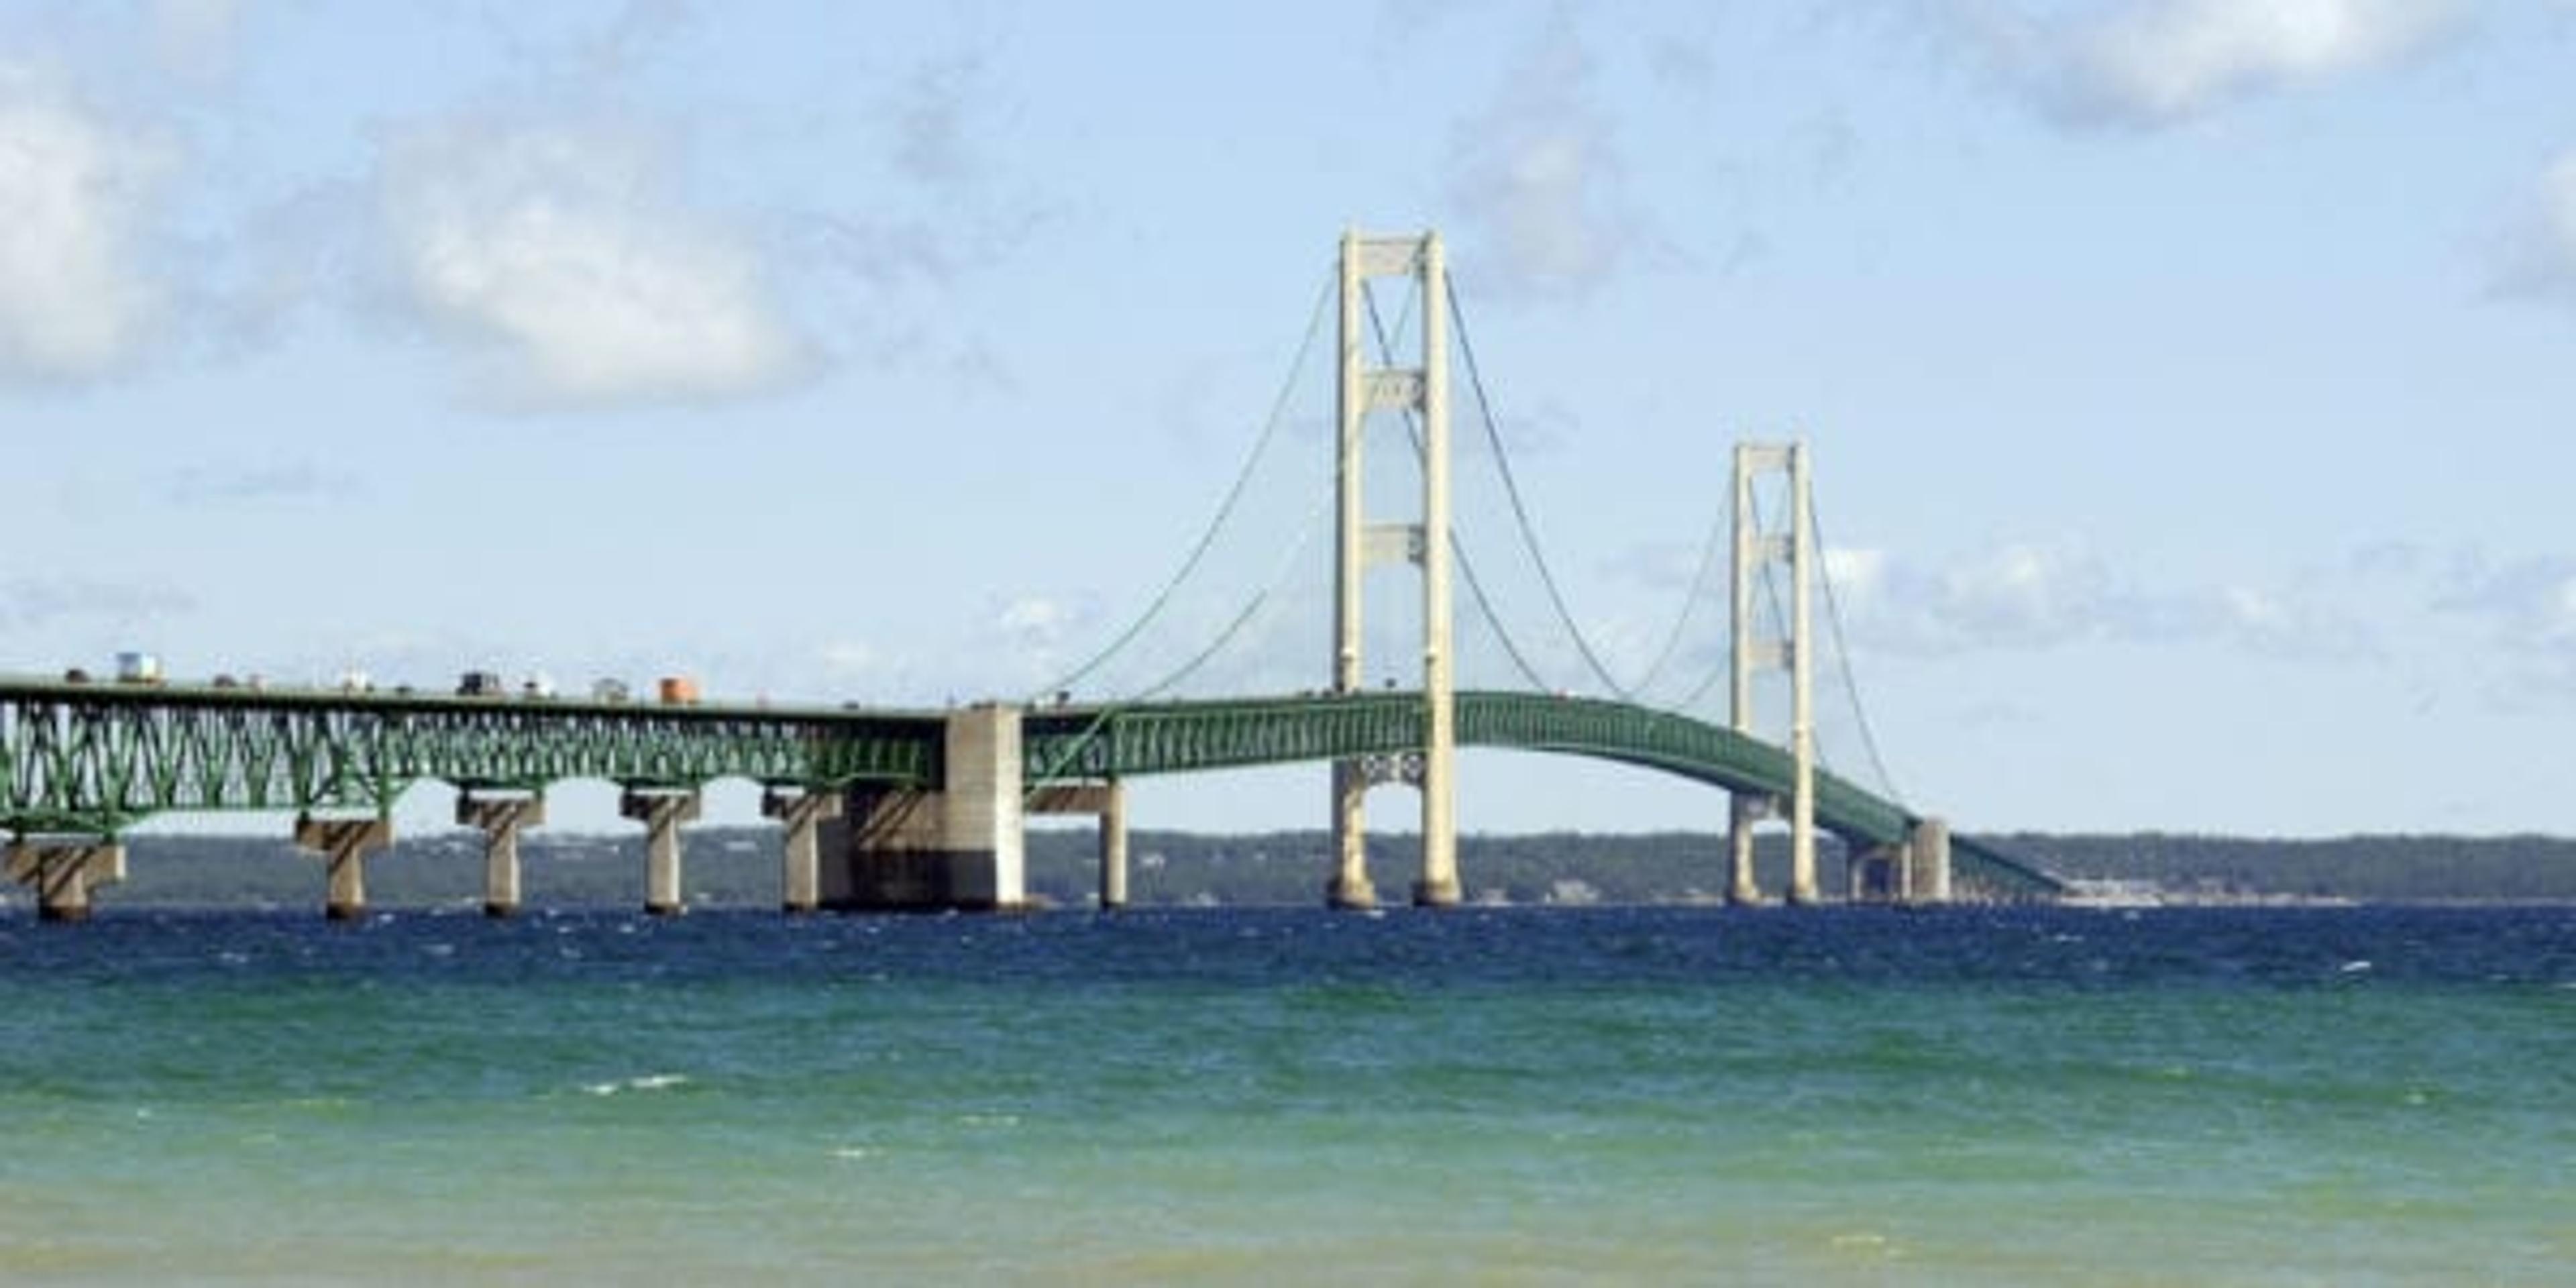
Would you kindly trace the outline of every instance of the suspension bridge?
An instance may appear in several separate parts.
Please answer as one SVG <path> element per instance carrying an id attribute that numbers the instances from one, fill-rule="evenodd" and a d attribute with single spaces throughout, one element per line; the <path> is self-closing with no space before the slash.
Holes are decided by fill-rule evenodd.
<path id="1" fill-rule="evenodd" d="M 1347 234 L 1294 368 L 1303 372 L 1326 314 L 1337 314 L 1329 481 L 1310 509 L 1331 515 L 1329 683 L 1317 688 L 1188 690 L 1297 608 L 1275 577 L 1190 623 L 1183 590 L 1208 584 L 1222 535 L 1239 525 L 1260 463 L 1280 458 L 1285 394 L 1213 520 L 1145 611 L 1096 655 L 1028 698 L 932 708 L 666 702 L 74 679 L 0 679 L 0 817 L 10 878 L 30 887 L 45 919 L 85 918 L 93 890 L 125 876 L 127 829 L 167 812 L 240 811 L 291 814 L 296 842 L 322 860 L 331 917 L 363 912 L 367 860 L 391 845 L 394 804 L 422 782 L 455 788 L 457 822 L 485 833 L 484 908 L 504 916 L 520 906 L 519 833 L 544 822 L 547 789 L 577 778 L 617 784 L 622 814 L 646 827 L 645 908 L 681 910 L 681 838 L 710 782 L 748 779 L 781 827 L 781 902 L 784 909 L 1007 908 L 1025 903 L 1023 833 L 1031 815 L 1076 814 L 1099 818 L 1101 905 L 1126 901 L 1126 784 L 1140 778 L 1299 763 L 1329 764 L 1333 850 L 1321 895 L 1340 908 L 1375 905 L 1364 802 L 1373 787 L 1401 784 L 1419 795 L 1421 860 L 1409 896 L 1429 907 L 1460 902 L 1455 756 L 1462 746 L 1584 757 L 1675 776 L 1728 793 L 1727 897 L 1756 903 L 1754 832 L 1771 819 L 1789 831 L 1788 903 L 1817 901 L 1819 838 L 1838 840 L 1853 895 L 1911 902 L 2056 894 L 2060 882 L 1899 802 L 1865 722 L 1815 530 L 1809 452 L 1799 442 L 1738 445 L 1726 521 L 1713 528 L 1679 617 L 1640 682 L 1621 684 L 1577 619 L 1543 555 L 1456 303 L 1438 234 L 1378 237 Z M 1474 563 L 1453 511 L 1451 351 L 1462 351 L 1490 462 L 1554 642 L 1507 630 L 1499 565 Z M 1874 789 L 1820 764 L 1815 671 L 1829 637 L 1814 630 L 1819 597 Z M 1712 587 L 1720 548 L 1731 551 L 1726 640 L 1699 651 L 1709 665 L 1657 697 Z M 1419 504 L 1403 519 L 1371 520 L 1369 478 L 1390 461 L 1417 476 Z M 1507 683 L 1461 686 L 1455 586 L 1464 584 L 1478 641 Z M 1414 684 L 1366 683 L 1392 618 L 1418 632 L 1400 651 L 1421 668 Z M 1417 575 L 1419 601 L 1391 614 L 1369 583 L 1380 566 Z M 1405 290 L 1405 312 L 1390 328 L 1375 286 L 1392 278 Z M 1252 538 L 1301 567 L 1313 523 L 1297 539 Z M 1166 666 L 1143 643 L 1158 636 L 1182 641 Z M 1548 683 L 1555 663 L 1573 667 L 1572 682 Z M 1707 712 L 1724 679 L 1726 710 Z"/>

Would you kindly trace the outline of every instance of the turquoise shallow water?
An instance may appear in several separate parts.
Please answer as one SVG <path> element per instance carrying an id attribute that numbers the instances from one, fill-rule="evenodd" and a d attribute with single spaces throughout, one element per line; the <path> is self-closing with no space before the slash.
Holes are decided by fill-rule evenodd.
<path id="1" fill-rule="evenodd" d="M 574 915 L 506 922 L 414 913 L 338 928 L 307 914 L 109 914 L 82 928 L 0 923 L 10 1002 L 0 1013 L 0 1278 L 9 1282 L 708 1281 L 1044 1282 L 2569 1283 L 2576 1267 L 2576 912 L 2565 910 L 1765 911 L 1681 909 L 1348 914 L 1295 911 L 909 919 Z"/>

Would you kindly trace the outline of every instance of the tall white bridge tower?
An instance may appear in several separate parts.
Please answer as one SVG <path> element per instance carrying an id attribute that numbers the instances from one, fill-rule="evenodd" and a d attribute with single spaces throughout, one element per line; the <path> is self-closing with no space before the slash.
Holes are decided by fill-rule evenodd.
<path id="1" fill-rule="evenodd" d="M 1813 706 L 1812 588 L 1815 572 L 1809 454 L 1803 441 L 1783 444 L 1738 443 L 1733 459 L 1733 526 L 1731 726 L 1739 734 L 1756 735 L 1753 687 L 1756 671 L 1785 669 L 1790 674 L 1790 726 L 1786 743 L 1795 765 L 1788 799 L 1736 792 L 1730 805 L 1731 903 L 1750 904 L 1761 899 L 1753 874 L 1753 825 L 1786 809 L 1791 832 L 1791 876 L 1786 898 L 1793 904 L 1810 904 L 1817 900 L 1815 825 L 1815 730 Z M 1755 591 L 1763 568 L 1785 564 L 1793 587 L 1786 619 L 1776 637 L 1756 632 Z M 1785 474 L 1789 483 L 1788 512 L 1777 529 L 1764 524 L 1755 500 L 1757 478 L 1767 474 Z"/>
<path id="2" fill-rule="evenodd" d="M 1421 796 L 1422 864 L 1411 894 L 1416 905 L 1448 906 L 1461 900 L 1456 860 L 1454 679 L 1453 675 L 1450 516 L 1449 302 L 1443 246 L 1438 233 L 1371 237 L 1347 230 L 1340 246 L 1335 643 L 1332 690 L 1347 695 L 1363 687 L 1362 628 L 1363 585 L 1368 568 L 1386 562 L 1418 565 L 1422 580 L 1422 690 L 1427 708 L 1423 750 L 1419 757 L 1346 759 L 1334 763 L 1332 789 L 1337 866 L 1326 897 L 1336 907 L 1372 907 L 1377 899 L 1366 869 L 1364 797 L 1377 782 L 1409 781 Z M 1369 523 L 1364 510 L 1365 434 L 1369 413 L 1386 409 L 1421 417 L 1422 490 L 1418 523 Z M 1372 366 L 1363 316 L 1365 284 L 1373 277 L 1414 277 L 1421 299 L 1421 347 L 1417 367 Z"/>

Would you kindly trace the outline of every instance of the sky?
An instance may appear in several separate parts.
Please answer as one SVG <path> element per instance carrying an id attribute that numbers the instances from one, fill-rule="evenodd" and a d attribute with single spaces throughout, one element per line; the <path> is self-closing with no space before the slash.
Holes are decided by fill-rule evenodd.
<path id="1" fill-rule="evenodd" d="M 1656 650 L 1741 438 L 1808 441 L 1848 661 L 1889 775 L 1909 802 L 1971 831 L 2576 832 L 2576 3 L 2564 0 L 1874 0 L 1661 4 L 1320 0 L 1296 5 L 13 1 L 0 5 L 0 465 L 13 518 L 0 549 L 0 670 L 47 674 L 147 648 L 174 673 L 451 686 L 458 671 L 700 679 L 712 694 L 907 706 L 1024 695 L 1117 636 L 1175 575 L 1283 397 L 1342 230 L 1441 230 L 1503 444 L 1569 611 L 1630 674 Z M 1724 803 L 1698 787 L 1614 768 L 1478 752 L 1459 788 L 1468 831 L 1720 827 Z M 1302 768 L 1140 786 L 1136 826 L 1322 827 L 1322 775 Z M 1325 622 L 1304 619 L 1289 650 L 1271 688 L 1326 683 Z M 1304 428 L 1281 441 L 1305 477 L 1329 466 Z M 1480 520 L 1498 571 L 1513 549 L 1490 504 Z"/>

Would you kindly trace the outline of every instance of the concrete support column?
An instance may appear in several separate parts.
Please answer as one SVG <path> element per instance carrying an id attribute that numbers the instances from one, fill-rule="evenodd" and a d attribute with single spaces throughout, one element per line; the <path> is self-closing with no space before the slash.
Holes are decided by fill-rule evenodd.
<path id="1" fill-rule="evenodd" d="M 367 855 L 391 846 L 393 837 L 390 820 L 382 816 L 359 818 L 316 818 L 308 814 L 297 817 L 294 836 L 296 846 L 316 852 L 324 861 L 327 873 L 326 918 L 336 921 L 356 920 L 364 915 L 366 903 L 364 868 Z"/>
<path id="2" fill-rule="evenodd" d="M 1950 830 L 1946 821 L 1938 818 L 1926 818 L 1917 823 L 1909 835 L 1903 849 L 1904 880 L 1908 901 L 1922 903 L 1948 903 L 1952 897 Z"/>
<path id="3" fill-rule="evenodd" d="M 1019 707 L 995 703 L 975 706 L 951 715 L 947 721 L 941 825 L 949 848 L 975 857 L 963 864 L 957 889 L 967 906 L 1009 911 L 1025 907 L 1025 772 L 1022 734 L 1023 714 Z"/>
<path id="4" fill-rule="evenodd" d="M 1108 783 L 1099 818 L 1099 904 L 1104 911 L 1122 908 L 1128 903 L 1128 845 L 1125 784 L 1112 778 Z"/>
<path id="5" fill-rule="evenodd" d="M 125 879 L 125 847 L 119 842 L 103 839 L 36 841 L 12 840 L 7 849 L 6 870 L 9 879 L 32 887 L 37 894 L 39 920 L 51 922 L 87 921 L 92 911 L 90 895 L 95 888 Z"/>
<path id="6" fill-rule="evenodd" d="M 523 827 L 540 826 L 546 821 L 543 795 L 489 795 L 468 791 L 459 793 L 454 813 L 457 824 L 474 827 L 485 833 L 485 877 L 483 909 L 487 917 L 504 918 L 515 915 L 521 907 L 521 872 L 518 835 Z"/>
<path id="7" fill-rule="evenodd" d="M 661 790 L 629 788 L 621 795 L 621 816 L 645 823 L 647 831 L 646 913 L 657 916 L 675 915 L 683 911 L 680 825 L 700 818 L 701 795 L 693 790 Z"/>
<path id="8" fill-rule="evenodd" d="M 1376 893 L 1367 871 L 1364 801 L 1369 779 L 1364 764 L 1355 760 L 1335 761 L 1332 770 L 1335 811 L 1335 870 L 1325 892 L 1328 907 L 1345 910 L 1365 910 L 1378 906 Z"/>
<path id="9" fill-rule="evenodd" d="M 822 821 L 843 817 L 845 797 L 836 792 L 801 792 L 770 789 L 763 794 L 762 811 L 765 817 L 781 820 L 785 828 L 782 843 L 782 910 L 790 915 L 815 912 L 821 902 L 817 835 Z"/>
<path id="10" fill-rule="evenodd" d="M 1762 901 L 1754 870 L 1754 825 L 1767 811 L 1768 799 L 1735 792 L 1730 795 L 1729 866 L 1730 877 L 1726 895 L 1729 905 L 1752 906 Z"/>

